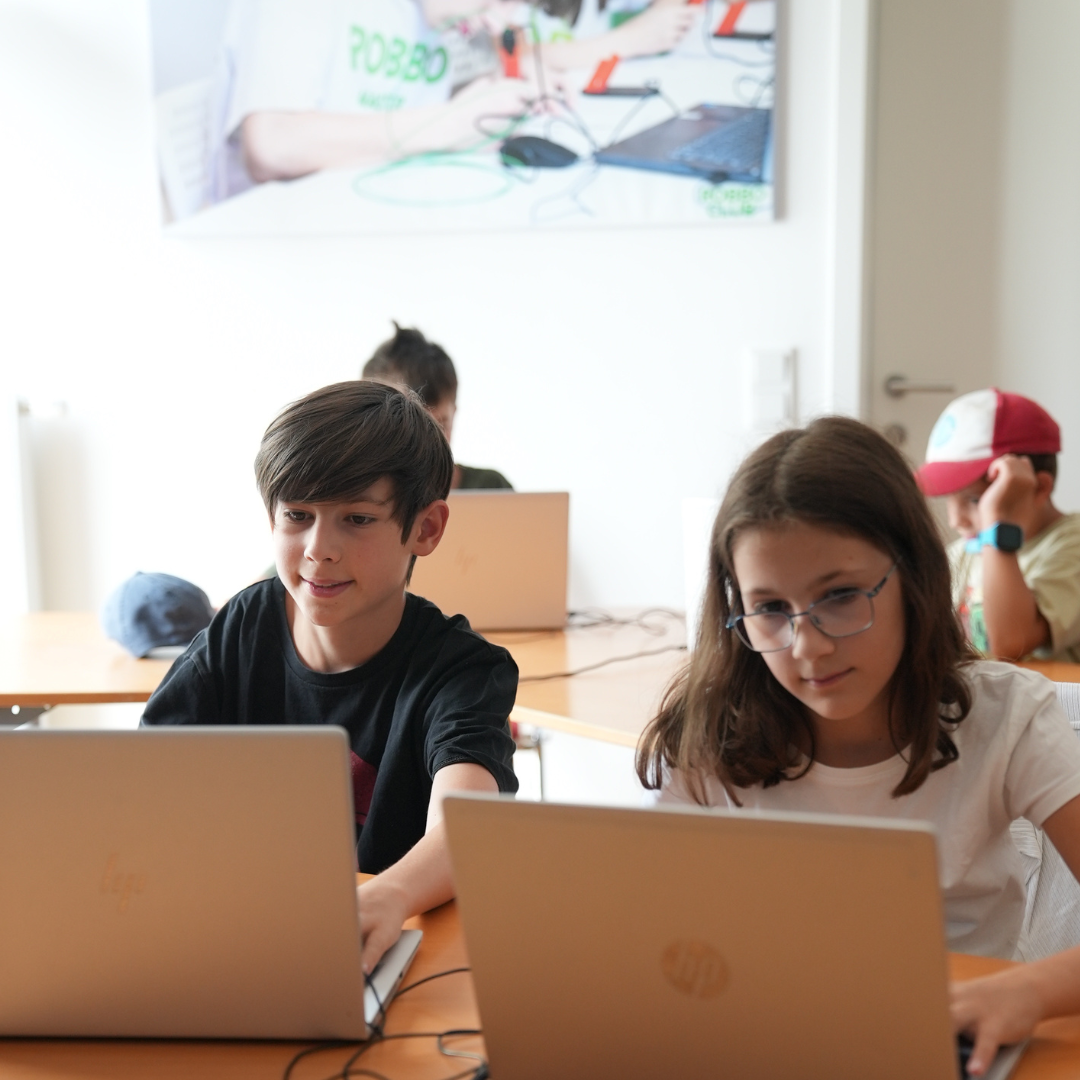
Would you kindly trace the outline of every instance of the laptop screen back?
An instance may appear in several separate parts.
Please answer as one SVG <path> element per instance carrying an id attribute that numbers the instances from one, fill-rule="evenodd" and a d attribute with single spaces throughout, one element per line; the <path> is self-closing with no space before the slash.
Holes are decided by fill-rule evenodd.
<path id="1" fill-rule="evenodd" d="M 344 734 L 337 728 L 187 729 L 146 731 L 0 731 L 0 861 L 5 883 L 0 892 L 0 1035 L 297 1038 L 364 1037 L 364 1024 L 348 749 Z"/>
<path id="2" fill-rule="evenodd" d="M 956 1080 L 956 1058 L 946 999 L 946 959 L 933 834 L 924 826 L 771 816 L 611 809 L 454 798 L 444 804 L 457 888 L 492 1074 L 502 1080 L 565 1078 L 737 1077 L 744 1080 L 802 1077 Z"/>
<path id="3" fill-rule="evenodd" d="M 464 614 L 475 630 L 529 630 L 562 628 L 566 623 L 569 494 L 565 493 L 521 493 L 501 491 L 451 492 L 449 524 L 439 545 L 431 555 L 417 559 L 409 590 L 433 602 L 447 615 Z"/>

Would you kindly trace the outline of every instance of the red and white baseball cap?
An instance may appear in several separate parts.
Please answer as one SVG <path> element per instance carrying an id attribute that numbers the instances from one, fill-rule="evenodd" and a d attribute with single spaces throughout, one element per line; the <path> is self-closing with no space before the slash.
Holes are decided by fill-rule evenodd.
<path id="1" fill-rule="evenodd" d="M 947 495 L 959 491 L 983 477 L 992 461 L 1005 454 L 1049 454 L 1061 452 L 1060 427 L 1043 408 L 1028 398 L 990 388 L 963 395 L 949 404 L 937 421 L 930 435 L 925 463 L 917 472 L 917 480 L 924 493 L 931 496 Z"/>

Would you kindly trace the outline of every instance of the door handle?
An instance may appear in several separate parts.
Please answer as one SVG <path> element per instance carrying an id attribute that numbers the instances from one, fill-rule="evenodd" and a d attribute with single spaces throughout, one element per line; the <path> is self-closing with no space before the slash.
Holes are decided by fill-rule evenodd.
<path id="1" fill-rule="evenodd" d="M 902 375 L 891 375 L 884 380 L 884 392 L 889 396 L 895 398 L 901 398 L 909 393 L 955 393 L 955 387 L 952 383 L 928 381 L 911 380 Z"/>

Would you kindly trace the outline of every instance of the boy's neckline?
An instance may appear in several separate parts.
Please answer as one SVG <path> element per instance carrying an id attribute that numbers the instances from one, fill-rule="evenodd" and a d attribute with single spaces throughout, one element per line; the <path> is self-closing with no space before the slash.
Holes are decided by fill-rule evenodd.
<path id="1" fill-rule="evenodd" d="M 399 618 L 392 632 L 371 652 L 365 651 L 365 655 L 356 663 L 328 668 L 322 668 L 311 665 L 297 646 L 290 619 L 290 596 L 280 579 L 275 578 L 276 608 L 285 645 L 291 664 L 297 671 L 320 680 L 335 680 L 362 672 L 381 656 L 385 655 L 404 634 L 411 610 L 410 602 L 411 594 L 405 594 Z M 296 613 L 298 617 L 303 618 L 302 613 Z"/>

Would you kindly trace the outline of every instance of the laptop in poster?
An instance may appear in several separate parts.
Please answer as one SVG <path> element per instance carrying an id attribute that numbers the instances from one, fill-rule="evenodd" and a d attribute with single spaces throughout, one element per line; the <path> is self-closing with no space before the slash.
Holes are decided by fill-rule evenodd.
<path id="1" fill-rule="evenodd" d="M 601 163 L 694 177 L 713 183 L 729 181 L 748 183 L 771 183 L 772 137 L 772 109 L 703 103 L 598 151 L 594 160 Z"/>
<path id="2" fill-rule="evenodd" d="M 344 732 L 334 727 L 188 728 L 129 731 L 0 730 L 0 857 L 5 883 L 0 892 L 0 1036 L 38 1036 L 362 1040 L 399 984 L 418 947 L 420 931 L 406 931 L 365 986 L 360 953 L 349 749 Z"/>

